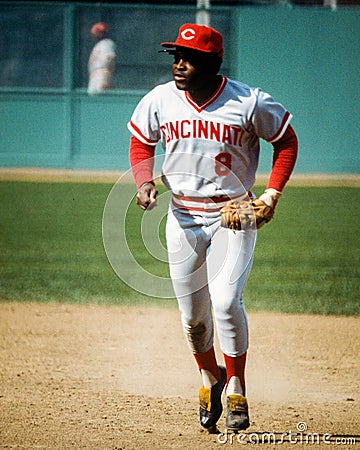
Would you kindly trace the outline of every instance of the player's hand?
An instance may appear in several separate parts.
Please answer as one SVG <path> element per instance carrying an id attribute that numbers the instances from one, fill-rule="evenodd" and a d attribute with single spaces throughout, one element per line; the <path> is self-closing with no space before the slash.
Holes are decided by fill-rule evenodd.
<path id="1" fill-rule="evenodd" d="M 282 193 L 272 188 L 270 188 L 265 190 L 265 191 L 259 198 L 252 201 L 252 207 L 253 207 L 256 219 L 256 223 L 257 229 L 261 228 L 264 225 L 270 221 L 273 217 L 276 204 Z"/>
<path id="2" fill-rule="evenodd" d="M 138 190 L 138 192 L 136 198 L 136 203 L 141 209 L 145 210 L 149 210 L 156 206 L 157 201 L 156 199 L 158 192 L 153 183 L 149 182 L 145 182 Z"/>
<path id="3" fill-rule="evenodd" d="M 275 209 L 276 204 L 278 199 L 280 198 L 282 194 L 278 191 L 272 188 L 269 188 L 265 190 L 265 192 L 258 198 L 267 205 L 274 209 Z"/>

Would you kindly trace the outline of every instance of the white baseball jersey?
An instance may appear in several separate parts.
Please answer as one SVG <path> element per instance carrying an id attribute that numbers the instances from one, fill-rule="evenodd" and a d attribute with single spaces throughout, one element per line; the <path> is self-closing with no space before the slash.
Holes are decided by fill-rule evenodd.
<path id="1" fill-rule="evenodd" d="M 259 158 L 260 138 L 272 143 L 281 138 L 293 116 L 279 103 L 275 102 L 271 96 L 258 88 L 252 88 L 242 83 L 222 76 L 221 82 L 215 93 L 201 106 L 194 102 L 188 92 L 177 89 L 174 81 L 155 87 L 141 100 L 135 110 L 128 125 L 129 131 L 145 144 L 155 145 L 160 139 L 165 152 L 165 158 L 162 169 L 165 184 L 176 196 L 203 197 L 236 196 L 250 190 L 254 183 Z"/>

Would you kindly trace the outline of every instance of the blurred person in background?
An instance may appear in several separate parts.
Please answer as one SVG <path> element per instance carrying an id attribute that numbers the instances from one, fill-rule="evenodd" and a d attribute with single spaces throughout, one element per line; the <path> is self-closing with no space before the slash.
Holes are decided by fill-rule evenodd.
<path id="1" fill-rule="evenodd" d="M 89 80 L 88 89 L 88 93 L 91 95 L 97 94 L 109 89 L 113 89 L 113 81 L 116 65 L 116 46 L 113 40 L 108 37 L 109 31 L 109 26 L 104 22 L 98 22 L 93 25 L 90 31 L 90 33 L 95 43 L 90 55 L 88 65 Z"/>

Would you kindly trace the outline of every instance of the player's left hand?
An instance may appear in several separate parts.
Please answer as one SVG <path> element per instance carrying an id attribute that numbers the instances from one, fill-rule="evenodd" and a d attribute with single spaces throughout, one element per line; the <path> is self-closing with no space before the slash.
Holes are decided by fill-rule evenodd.
<path id="1" fill-rule="evenodd" d="M 273 218 L 277 202 L 282 193 L 272 188 L 268 188 L 260 197 L 252 201 L 252 207 L 253 207 L 256 219 L 256 225 L 257 229 L 259 229 Z"/>
<path id="2" fill-rule="evenodd" d="M 221 218 L 221 226 L 228 228 L 234 231 L 245 230 L 254 227 L 255 223 L 258 230 L 273 218 L 276 204 L 282 193 L 269 187 L 259 198 L 248 201 L 231 200 L 220 210 Z"/>
<path id="3" fill-rule="evenodd" d="M 145 182 L 138 190 L 138 192 L 136 198 L 136 203 L 141 209 L 145 210 L 149 210 L 156 206 L 157 199 L 156 201 L 156 199 L 158 192 L 153 183 L 149 182 Z"/>
<path id="4" fill-rule="evenodd" d="M 260 228 L 272 219 L 274 214 L 274 209 L 259 198 L 258 199 L 254 199 L 251 203 L 255 217 L 256 223 L 256 228 L 258 229 Z"/>

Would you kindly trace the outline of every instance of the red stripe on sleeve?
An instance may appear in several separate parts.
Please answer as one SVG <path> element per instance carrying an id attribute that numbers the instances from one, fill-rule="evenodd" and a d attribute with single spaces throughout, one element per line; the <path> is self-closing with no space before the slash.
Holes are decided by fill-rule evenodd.
<path id="1" fill-rule="evenodd" d="M 155 147 L 151 145 L 145 144 L 138 139 L 134 135 L 130 139 L 130 145 L 129 156 L 130 164 L 134 178 L 136 184 L 138 188 L 146 182 L 153 182 L 153 175 L 154 161 Z"/>
<path id="2" fill-rule="evenodd" d="M 288 126 L 284 134 L 278 141 L 273 144 L 274 151 L 273 158 L 273 164 L 267 188 L 273 188 L 281 192 L 289 179 L 296 162 L 298 151 L 298 140 L 295 132 L 291 125 Z"/>
<path id="3" fill-rule="evenodd" d="M 269 141 L 271 143 L 275 142 L 281 138 L 287 128 L 287 126 L 290 121 L 292 117 L 292 115 L 288 112 L 286 112 L 283 118 L 282 122 L 278 131 L 277 132 Z"/>
<path id="4" fill-rule="evenodd" d="M 138 139 L 139 140 L 145 143 L 145 144 L 152 145 L 156 146 L 157 142 L 158 141 L 154 141 L 147 138 L 135 124 L 131 121 L 128 123 L 130 130 L 132 133 L 137 135 Z"/>

